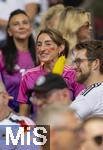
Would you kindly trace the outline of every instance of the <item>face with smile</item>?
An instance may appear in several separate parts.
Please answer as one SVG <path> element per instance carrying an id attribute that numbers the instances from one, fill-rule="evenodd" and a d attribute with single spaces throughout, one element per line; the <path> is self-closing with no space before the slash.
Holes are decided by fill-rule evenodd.
<path id="1" fill-rule="evenodd" d="M 50 37 L 47 33 L 41 33 L 38 38 L 37 41 L 36 46 L 37 50 L 37 54 L 39 58 L 40 62 L 47 63 L 51 63 L 49 62 L 53 61 L 57 60 L 61 47 L 62 46 L 58 46 Z"/>
<path id="2" fill-rule="evenodd" d="M 76 73 L 76 78 L 79 83 L 84 83 L 89 80 L 89 79 L 91 75 L 92 65 L 91 59 L 88 59 L 86 55 L 86 49 L 78 51 L 76 51 L 76 56 L 74 61 Z"/>
<path id="3" fill-rule="evenodd" d="M 9 36 L 11 36 L 15 39 L 22 40 L 26 39 L 30 36 L 32 29 L 32 27 L 29 19 L 28 16 L 27 16 L 24 14 L 19 14 L 15 15 L 10 19 L 8 29 Z"/>

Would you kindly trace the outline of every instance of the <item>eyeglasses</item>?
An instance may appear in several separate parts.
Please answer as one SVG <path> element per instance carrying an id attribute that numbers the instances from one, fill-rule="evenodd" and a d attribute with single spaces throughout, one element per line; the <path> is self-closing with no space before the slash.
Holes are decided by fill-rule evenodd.
<path id="1" fill-rule="evenodd" d="M 73 66 L 75 64 L 78 68 L 80 66 L 82 62 L 87 61 L 92 61 L 96 59 L 92 58 L 89 58 L 85 59 L 87 58 L 83 59 L 78 58 L 73 61 Z"/>
<path id="2" fill-rule="evenodd" d="M 103 143 L 103 135 L 100 135 L 93 137 L 94 142 L 99 146 Z"/>

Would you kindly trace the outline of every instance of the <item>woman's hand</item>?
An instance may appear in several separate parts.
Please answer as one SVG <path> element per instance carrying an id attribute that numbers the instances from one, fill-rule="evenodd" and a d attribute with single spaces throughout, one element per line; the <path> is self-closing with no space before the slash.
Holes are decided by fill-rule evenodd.
<path id="1" fill-rule="evenodd" d="M 0 81 L 0 104 L 2 100 L 4 103 L 9 103 L 7 102 L 11 99 L 13 99 L 13 97 L 9 95 L 5 88 L 5 87 L 2 81 Z"/>

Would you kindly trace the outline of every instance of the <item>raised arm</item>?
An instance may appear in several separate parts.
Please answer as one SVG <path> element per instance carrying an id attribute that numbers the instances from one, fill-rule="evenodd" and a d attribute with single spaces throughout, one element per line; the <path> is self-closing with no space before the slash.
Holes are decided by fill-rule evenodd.
<path id="1" fill-rule="evenodd" d="M 25 8 L 26 12 L 29 16 L 32 22 L 33 22 L 37 13 L 39 5 L 39 3 L 29 2 L 31 3 L 26 4 Z"/>

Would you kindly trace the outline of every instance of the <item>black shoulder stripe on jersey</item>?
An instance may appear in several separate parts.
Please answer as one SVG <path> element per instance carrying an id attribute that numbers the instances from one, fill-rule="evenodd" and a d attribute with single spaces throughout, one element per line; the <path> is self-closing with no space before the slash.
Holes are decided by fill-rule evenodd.
<path id="1" fill-rule="evenodd" d="M 92 85 L 82 92 L 81 95 L 85 96 L 87 94 L 93 89 L 101 85 L 101 83 L 96 83 Z"/>
<path id="2" fill-rule="evenodd" d="M 92 87 L 86 90 L 82 93 L 80 94 L 84 96 L 87 94 L 93 89 L 96 87 Z"/>

